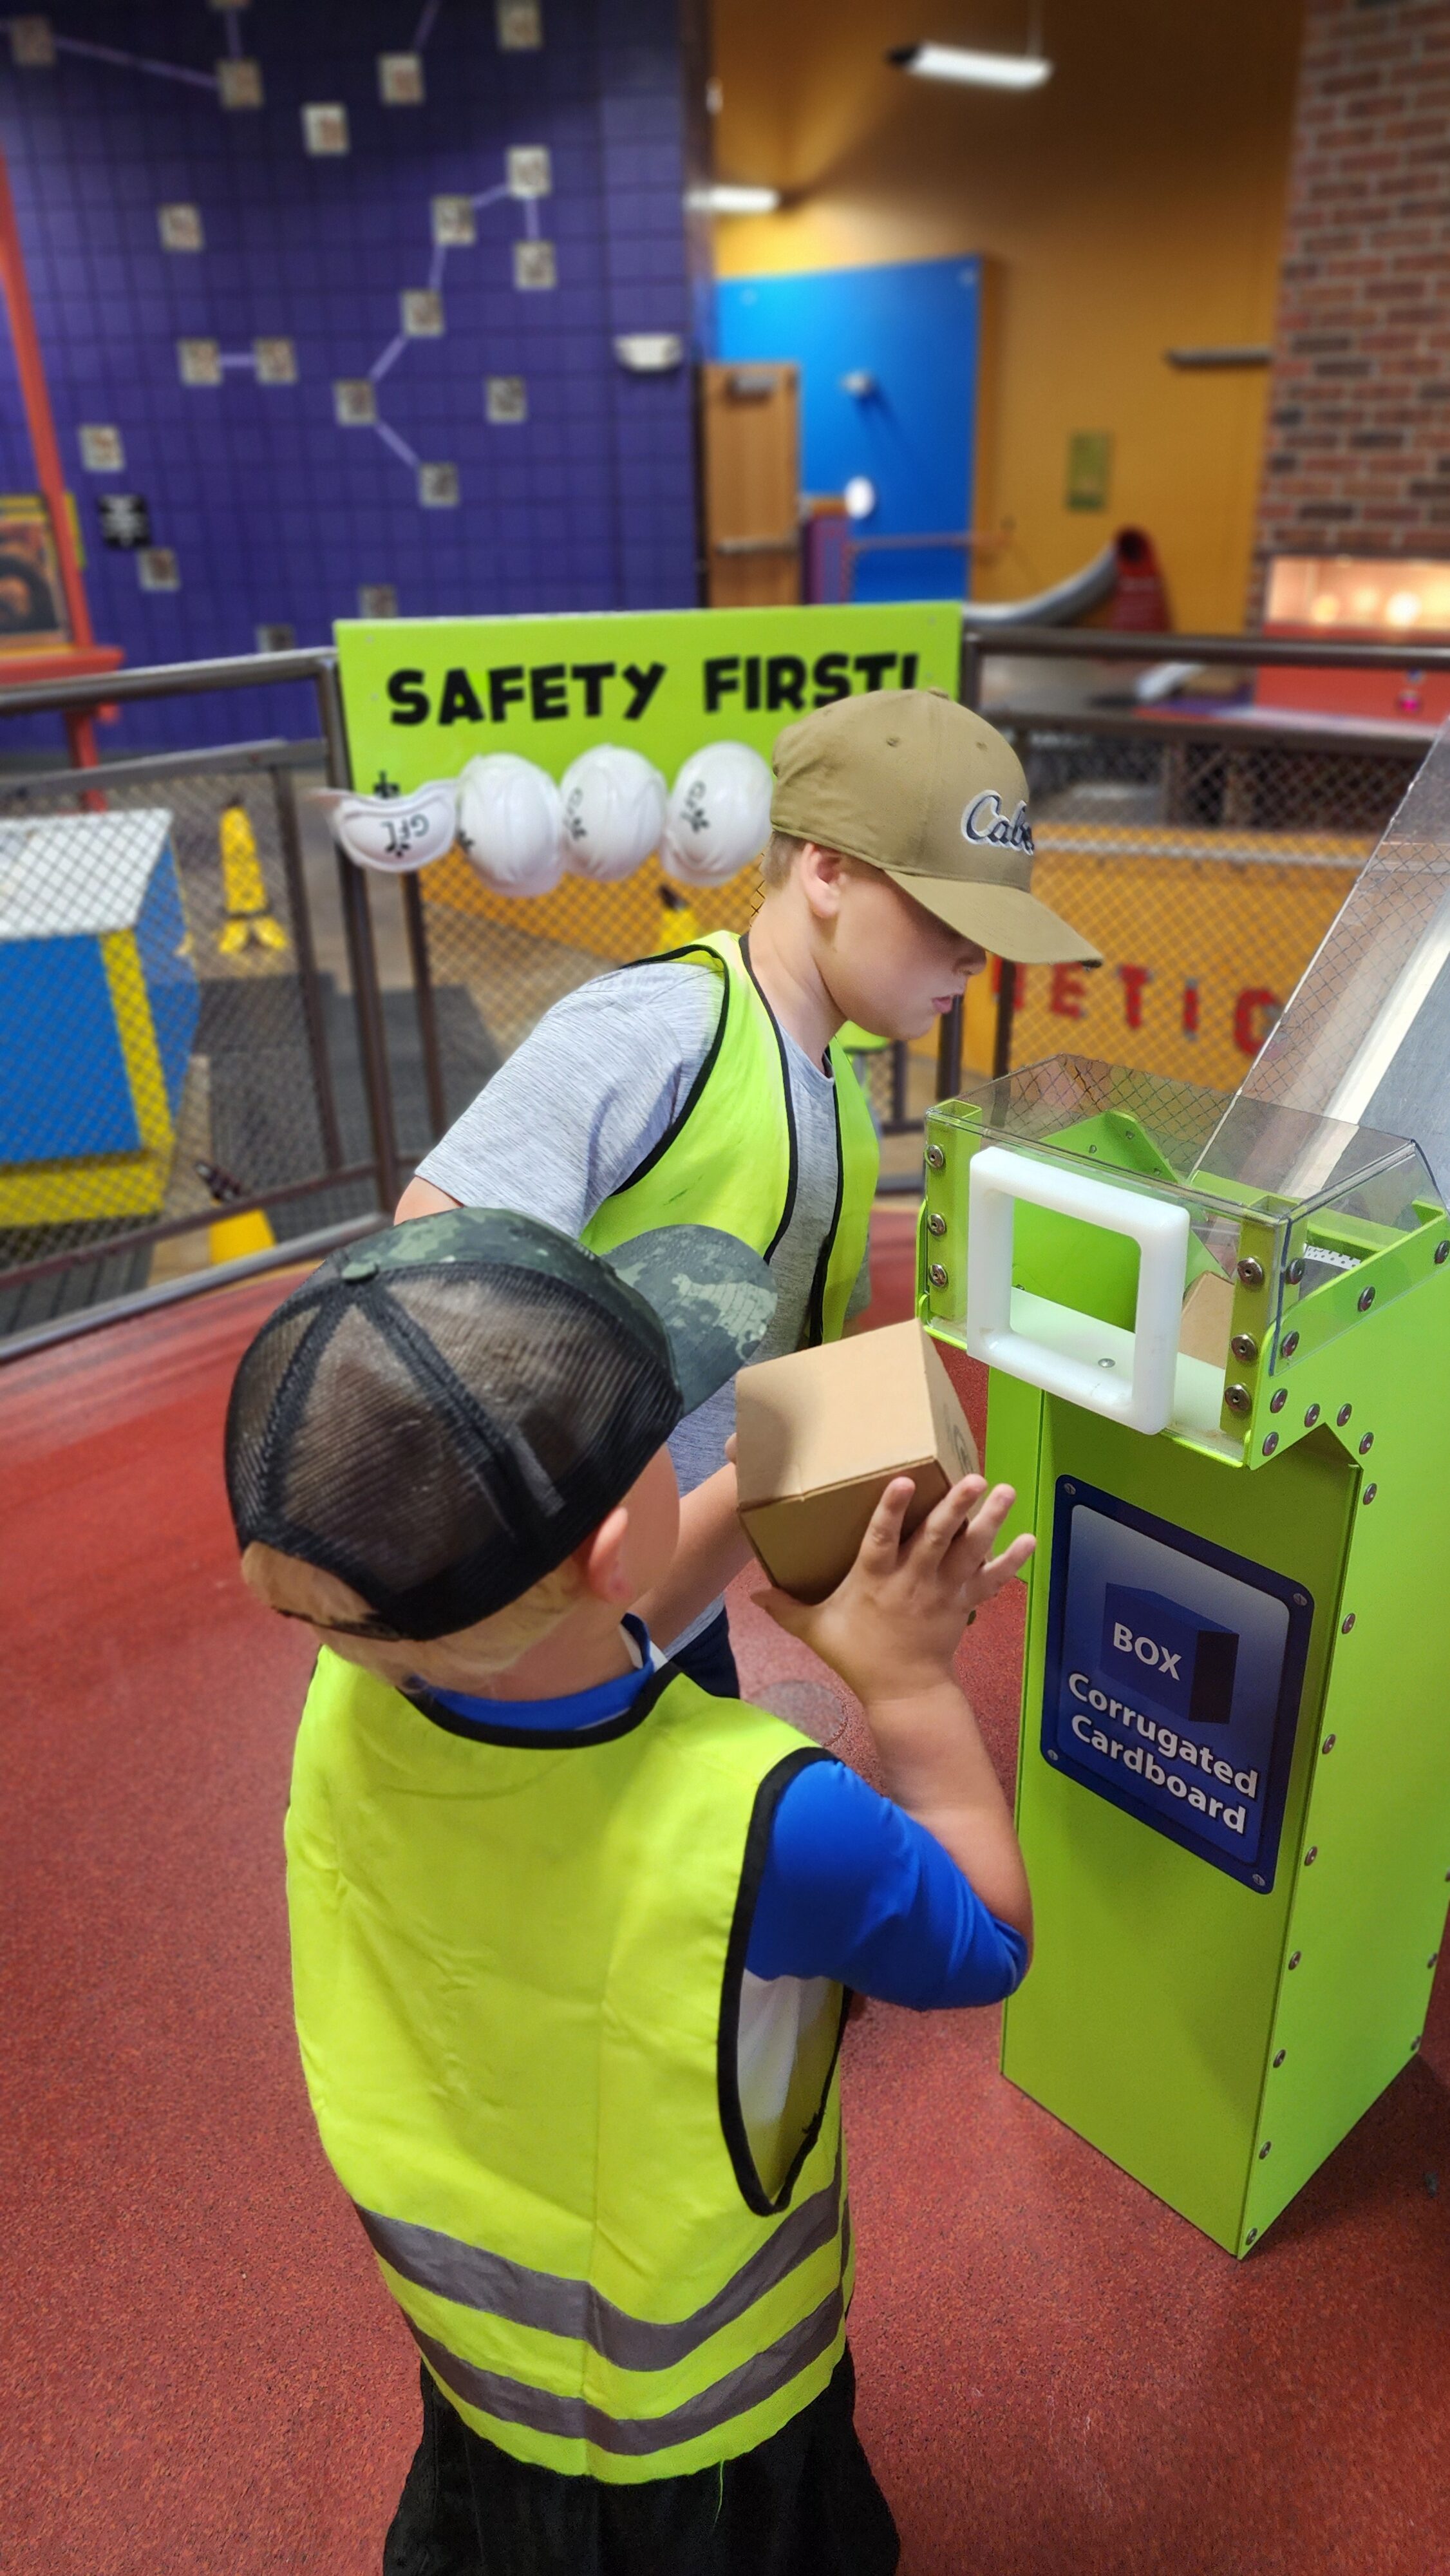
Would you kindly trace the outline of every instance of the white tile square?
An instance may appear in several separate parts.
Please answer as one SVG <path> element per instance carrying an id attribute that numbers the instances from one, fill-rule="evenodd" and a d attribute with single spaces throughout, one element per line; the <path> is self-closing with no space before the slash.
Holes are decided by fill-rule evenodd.
<path id="1" fill-rule="evenodd" d="M 555 247 L 551 241 L 526 239 L 513 244 L 513 277 L 515 288 L 521 291 L 545 291 L 557 287 L 557 267 Z"/>

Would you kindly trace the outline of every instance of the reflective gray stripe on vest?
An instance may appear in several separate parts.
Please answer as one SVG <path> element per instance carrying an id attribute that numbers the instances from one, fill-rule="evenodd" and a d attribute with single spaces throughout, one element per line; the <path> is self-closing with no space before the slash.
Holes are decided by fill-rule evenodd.
<path id="1" fill-rule="evenodd" d="M 833 2240 L 841 2221 L 841 2159 L 839 2149 L 833 2180 L 785 2216 L 768 2239 L 725 2286 L 691 2316 L 674 2323 L 637 2319 L 602 2296 L 589 2282 L 536 2269 L 422 2226 L 388 2219 L 359 2206 L 358 2215 L 378 2256 L 406 2280 L 457 2304 L 581 2342 L 618 2367 L 639 2371 L 672 2368 Z"/>
<path id="2" fill-rule="evenodd" d="M 843 2298 L 839 2284 L 825 2301 L 777 2341 L 728 2373 L 706 2390 L 663 2416 L 617 2419 L 586 2399 L 559 2395 L 483 2369 L 458 2358 L 408 2320 L 421 2351 L 446 2388 L 484 2414 L 557 2438 L 591 2443 L 596 2449 L 619 2456 L 643 2457 L 685 2443 L 719 2428 L 781 2392 L 832 2344 L 844 2320 Z"/>

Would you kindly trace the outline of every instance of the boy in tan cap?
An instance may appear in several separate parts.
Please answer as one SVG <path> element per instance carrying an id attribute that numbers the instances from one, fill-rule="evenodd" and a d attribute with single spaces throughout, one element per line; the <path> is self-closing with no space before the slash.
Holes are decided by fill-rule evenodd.
<path id="1" fill-rule="evenodd" d="M 538 1216 L 602 1253 L 649 1228 L 682 1222 L 717 1227 L 751 1244 L 770 1263 L 779 1301 L 760 1359 L 839 1336 L 868 1303 L 867 1242 L 879 1153 L 868 1110 L 838 1033 L 846 1022 L 889 1040 L 919 1038 L 961 995 L 990 952 L 1019 963 L 1096 962 L 1097 951 L 1031 895 L 1033 853 L 1023 769 L 1008 742 L 980 716 L 934 689 L 852 695 L 791 724 L 779 736 L 764 898 L 747 937 L 721 932 L 593 980 L 558 1002 L 423 1162 L 398 1207 L 403 1219 L 463 1204 L 507 1207 Z M 692 1551 L 715 1568 L 715 1598 L 669 1647 L 675 1662 L 705 1688 L 732 1697 L 738 1686 L 721 1593 L 746 1560 L 725 1453 L 735 1414 L 732 1384 L 683 1420 L 671 1443 Z"/>

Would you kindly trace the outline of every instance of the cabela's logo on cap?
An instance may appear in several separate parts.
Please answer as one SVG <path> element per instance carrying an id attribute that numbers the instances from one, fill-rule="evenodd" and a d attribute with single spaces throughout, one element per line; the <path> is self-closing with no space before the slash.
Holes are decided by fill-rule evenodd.
<path id="1" fill-rule="evenodd" d="M 1032 855 L 1035 849 L 1025 801 L 1020 801 L 1010 820 L 1004 813 L 997 792 L 988 790 L 977 796 L 964 810 L 961 826 L 962 834 L 971 843 L 1013 847 Z"/>

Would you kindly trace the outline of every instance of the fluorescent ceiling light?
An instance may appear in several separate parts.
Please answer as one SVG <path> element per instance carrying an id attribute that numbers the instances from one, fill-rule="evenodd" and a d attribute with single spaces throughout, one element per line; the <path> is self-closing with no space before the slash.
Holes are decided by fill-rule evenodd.
<path id="1" fill-rule="evenodd" d="M 715 215 L 760 215 L 775 211 L 780 206 L 780 192 L 772 187 L 722 183 L 714 183 L 687 192 L 686 203 L 691 211 Z"/>
<path id="2" fill-rule="evenodd" d="M 1040 55 L 1010 55 L 925 42 L 891 49 L 886 59 L 916 77 L 1024 92 L 1040 86 L 1050 77 L 1053 65 Z"/>

